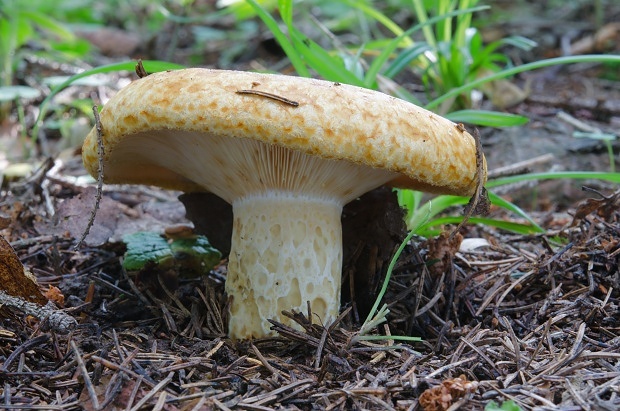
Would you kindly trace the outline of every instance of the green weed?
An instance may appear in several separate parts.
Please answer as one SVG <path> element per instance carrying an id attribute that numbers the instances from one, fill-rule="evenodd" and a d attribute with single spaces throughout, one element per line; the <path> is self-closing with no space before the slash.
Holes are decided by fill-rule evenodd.
<path id="1" fill-rule="evenodd" d="M 79 39 L 62 23 L 50 17 L 45 13 L 40 11 L 30 2 L 19 0 L 2 0 L 0 4 L 0 86 L 10 86 L 13 82 L 13 73 L 26 54 L 51 58 L 57 61 L 66 61 L 85 56 L 89 49 L 88 43 Z M 37 46 L 37 50 L 22 50 L 26 44 Z"/>
<path id="2" fill-rule="evenodd" d="M 523 409 L 516 403 L 512 400 L 508 400 L 501 403 L 501 405 L 498 404 L 493 401 L 489 402 L 485 407 L 484 410 L 487 411 L 522 411 Z"/>

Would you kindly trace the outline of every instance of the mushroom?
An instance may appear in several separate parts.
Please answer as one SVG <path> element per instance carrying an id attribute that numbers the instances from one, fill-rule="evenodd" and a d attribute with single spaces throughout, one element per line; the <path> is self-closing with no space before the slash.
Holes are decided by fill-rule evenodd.
<path id="1" fill-rule="evenodd" d="M 328 324 L 339 315 L 342 255 L 341 213 L 343 205 L 370 190 L 385 184 L 436 193 L 472 195 L 477 184 L 475 140 L 463 128 L 427 110 L 379 92 L 338 83 L 291 76 L 195 68 L 158 73 L 136 80 L 121 90 L 106 103 L 100 114 L 104 152 L 105 182 L 152 185 L 188 192 L 211 192 L 233 205 L 234 223 L 225 289 L 230 300 L 229 336 L 238 340 L 271 335 L 269 318 L 291 325 L 289 318 L 280 315 L 283 310 L 305 310 L 309 301 L 312 312 L 321 323 Z M 86 138 L 83 148 L 83 160 L 86 168 L 95 177 L 98 171 L 97 131 L 95 126 Z"/>

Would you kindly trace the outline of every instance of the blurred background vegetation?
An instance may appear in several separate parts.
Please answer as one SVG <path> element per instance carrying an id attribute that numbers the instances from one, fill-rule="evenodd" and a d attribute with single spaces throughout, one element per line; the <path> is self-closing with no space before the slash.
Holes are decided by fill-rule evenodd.
<path id="1" fill-rule="evenodd" d="M 619 81 L 620 4 L 611 0 L 548 1 L 408 0 L 365 1 L 361 0 L 316 0 L 306 1 L 268 0 L 173 0 L 167 1 L 137 0 L 0 0 L 0 167 L 6 180 L 10 164 L 59 155 L 65 150 L 76 150 L 93 122 L 92 105 L 105 103 L 105 98 L 133 78 L 130 73 L 137 59 L 143 59 L 148 72 L 188 66 L 264 71 L 315 77 L 377 89 L 415 103 L 468 126 L 511 127 L 525 124 L 530 120 L 527 112 L 511 109 L 528 98 L 531 79 L 519 76 L 533 70 L 577 63 L 589 64 L 597 78 Z M 444 210 L 467 200 L 454 197 L 439 197 L 432 206 L 420 193 L 401 191 L 400 203 L 408 209 L 408 226 L 426 236 L 434 233 L 443 220 L 430 220 Z M 554 178 L 596 178 L 617 183 L 620 179 L 615 171 L 616 156 L 613 145 L 618 135 L 600 131 L 587 135 L 605 142 L 610 164 L 605 172 L 586 170 L 581 174 L 550 173 L 520 176 L 521 181 Z M 492 196 L 493 203 L 520 215 L 525 223 L 517 225 L 496 220 L 477 220 L 514 231 L 537 232 L 543 230 L 525 212 L 498 196 Z M 489 182 L 489 188 L 515 182 L 514 178 Z"/>

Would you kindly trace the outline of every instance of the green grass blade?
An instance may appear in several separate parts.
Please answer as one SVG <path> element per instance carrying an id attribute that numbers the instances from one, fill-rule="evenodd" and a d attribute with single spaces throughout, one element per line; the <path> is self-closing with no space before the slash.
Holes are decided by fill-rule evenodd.
<path id="1" fill-rule="evenodd" d="M 544 232 L 544 229 L 537 224 L 526 212 L 516 205 L 493 193 L 489 191 L 489 198 L 492 204 L 500 207 L 510 211 L 519 216 L 525 219 L 539 232 Z"/>
<path id="2" fill-rule="evenodd" d="M 488 82 L 506 78 L 514 75 L 520 73 L 557 65 L 571 64 L 588 62 L 592 63 L 620 63 L 620 55 L 582 55 L 580 56 L 570 56 L 547 59 L 526 64 L 519 66 L 506 69 L 455 88 L 426 104 L 425 108 L 431 110 L 437 107 L 447 100 L 462 94 Z"/>
<path id="3" fill-rule="evenodd" d="M 384 26 L 396 36 L 400 36 L 404 34 L 404 30 L 386 16 L 376 9 L 368 5 L 361 1 L 357 0 L 340 0 L 345 4 L 357 9 L 371 18 L 375 20 Z M 414 44 L 413 40 L 405 36 L 402 40 L 404 41 L 406 46 L 410 46 Z"/>
<path id="4" fill-rule="evenodd" d="M 292 27 L 293 17 L 293 0 L 278 0 L 278 11 L 282 21 L 286 24 L 288 28 Z"/>
<path id="5" fill-rule="evenodd" d="M 447 18 L 466 13 L 471 13 L 488 9 L 488 6 L 480 6 L 473 8 L 454 11 L 441 16 L 437 16 L 415 25 L 393 39 L 387 44 L 385 46 L 379 56 L 374 59 L 367 71 L 364 82 L 367 88 L 372 88 L 377 76 L 381 69 L 389 59 L 392 54 L 397 48 L 402 46 L 402 41 L 413 33 Z"/>
<path id="6" fill-rule="evenodd" d="M 346 69 L 343 61 L 337 56 L 332 55 L 315 42 L 309 39 L 295 28 L 291 26 L 290 33 L 293 44 L 302 57 L 304 61 L 325 79 L 332 81 L 340 82 L 359 86 L 363 86 L 363 81 L 352 72 Z"/>
<path id="7" fill-rule="evenodd" d="M 488 181 L 485 186 L 488 188 L 498 187 L 498 186 L 526 181 L 537 180 L 564 179 L 571 179 L 575 180 L 580 179 L 602 180 L 614 183 L 620 183 L 620 173 L 608 172 L 578 171 L 563 171 L 559 172 L 547 172 L 523 174 L 519 175 L 504 177 Z"/>
<path id="8" fill-rule="evenodd" d="M 397 56 L 388 67 L 384 70 L 383 75 L 389 78 L 392 78 L 402 71 L 405 68 L 414 60 L 427 51 L 433 50 L 428 44 L 424 43 L 419 43 L 410 48 L 404 50 L 400 53 Z"/>
<path id="9" fill-rule="evenodd" d="M 495 227 L 500 229 L 518 234 L 526 235 L 530 234 L 543 233 L 546 231 L 537 225 L 532 225 L 502 220 L 480 217 L 470 217 L 467 224 L 478 224 Z M 417 229 L 416 234 L 426 238 L 434 236 L 438 234 L 443 230 L 440 229 L 433 229 L 433 227 L 437 227 L 448 224 L 458 224 L 462 222 L 463 218 L 462 216 L 447 216 L 432 220 Z"/>
<path id="10" fill-rule="evenodd" d="M 311 77 L 310 72 L 301 58 L 301 57 L 287 36 L 280 28 L 275 19 L 254 0 L 247 0 L 247 1 L 255 11 L 259 17 L 271 32 L 291 62 L 291 63 L 299 75 L 303 77 Z"/>
<path id="11" fill-rule="evenodd" d="M 408 229 L 412 230 L 416 227 L 422 226 L 437 215 L 450 207 L 467 204 L 469 198 L 449 195 L 440 195 L 424 203 L 410 215 L 406 222 Z"/>
<path id="12" fill-rule="evenodd" d="M 526 124 L 529 120 L 527 117 L 513 114 L 482 110 L 461 110 L 445 114 L 447 118 L 454 122 L 467 123 L 481 126 L 496 127 L 508 127 L 522 125 Z"/>
<path id="13" fill-rule="evenodd" d="M 427 24 L 428 20 L 428 15 L 425 8 L 423 0 L 412 0 L 413 5 L 415 14 L 417 18 L 420 22 L 420 24 L 424 24 L 423 33 L 427 43 L 432 47 L 435 48 L 437 47 L 437 40 L 430 26 Z"/>
<path id="14" fill-rule="evenodd" d="M 386 278 L 384 279 L 382 287 L 376 298 L 374 303 L 364 323 L 365 324 L 370 323 L 378 311 L 381 302 L 387 290 L 389 283 L 390 278 L 396 263 L 397 262 L 405 247 L 409 242 L 415 233 L 412 229 L 401 243 L 399 247 L 392 258 L 388 266 L 386 273 Z"/>
<path id="15" fill-rule="evenodd" d="M 77 37 L 66 26 L 44 14 L 34 11 L 20 10 L 19 15 L 24 18 L 35 24 L 49 33 L 50 33 L 65 41 L 74 41 Z"/>

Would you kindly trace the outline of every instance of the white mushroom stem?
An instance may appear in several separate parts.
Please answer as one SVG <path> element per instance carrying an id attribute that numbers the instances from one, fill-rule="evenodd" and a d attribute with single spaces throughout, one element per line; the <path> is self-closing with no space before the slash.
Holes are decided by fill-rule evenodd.
<path id="1" fill-rule="evenodd" d="M 117 149 L 118 168 L 146 163 L 163 164 L 157 173 L 173 173 L 180 176 L 191 176 L 192 180 L 233 205 L 234 220 L 226 290 L 231 300 L 228 336 L 238 339 L 258 338 L 273 334 L 268 318 L 296 327 L 280 312 L 294 310 L 306 313 L 309 300 L 314 315 L 312 320 L 328 325 L 337 317 L 340 298 L 341 261 L 342 257 L 341 220 L 342 206 L 368 191 L 394 179 L 395 173 L 340 160 L 325 159 L 260 141 L 166 130 L 152 135 L 147 133 L 135 135 L 119 144 L 123 149 Z M 133 173 L 155 173 L 153 169 L 142 167 Z M 183 150 L 188 141 L 192 141 L 192 150 Z"/>
<path id="2" fill-rule="evenodd" d="M 339 312 L 342 253 L 341 213 L 342 205 L 339 199 L 315 198 L 283 192 L 270 192 L 263 194 L 248 196 L 233 202 L 234 223 L 226 286 L 226 290 L 230 300 L 229 335 L 233 338 L 244 338 L 271 334 L 269 319 L 278 319 L 292 326 L 286 317 L 280 316 L 283 310 L 294 310 L 306 313 L 308 301 L 314 317 L 313 321 L 328 325 L 336 318 Z"/>

